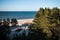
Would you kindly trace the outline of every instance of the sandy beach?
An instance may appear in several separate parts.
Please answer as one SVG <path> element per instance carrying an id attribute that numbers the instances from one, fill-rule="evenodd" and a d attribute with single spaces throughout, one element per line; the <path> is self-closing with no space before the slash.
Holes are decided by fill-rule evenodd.
<path id="1" fill-rule="evenodd" d="M 32 23 L 33 19 L 18 19 L 20 20 L 16 20 L 18 21 L 18 25 L 21 25 L 25 23 Z"/>

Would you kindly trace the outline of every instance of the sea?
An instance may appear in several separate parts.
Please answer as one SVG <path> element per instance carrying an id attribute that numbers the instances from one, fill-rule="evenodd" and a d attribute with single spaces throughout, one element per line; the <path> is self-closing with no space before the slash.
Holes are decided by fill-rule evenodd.
<path id="1" fill-rule="evenodd" d="M 11 18 L 22 19 L 27 19 L 34 18 L 36 14 L 36 11 L 0 11 L 0 19 L 10 18 L 11 20 Z"/>
<path id="2" fill-rule="evenodd" d="M 36 11 L 0 11 L 0 19 L 4 19 L 8 18 L 13 19 L 11 18 L 22 19 L 30 19 L 35 17 L 36 13 Z M 10 27 L 10 30 L 13 30 L 15 31 L 9 31 L 11 32 L 7 34 L 9 38 L 9 40 L 13 40 L 13 39 L 18 36 L 19 37 L 22 37 L 24 33 L 26 37 L 30 34 L 28 33 L 32 33 L 33 32 L 28 29 L 26 29 L 27 26 L 15 26 L 17 27 L 13 26 L 15 27 Z M 17 31 L 13 29 L 15 29 L 20 28 L 18 27 L 26 28 L 24 29 L 23 29 L 19 31 Z M 17 36 L 16 36 L 16 35 L 17 35 Z"/>

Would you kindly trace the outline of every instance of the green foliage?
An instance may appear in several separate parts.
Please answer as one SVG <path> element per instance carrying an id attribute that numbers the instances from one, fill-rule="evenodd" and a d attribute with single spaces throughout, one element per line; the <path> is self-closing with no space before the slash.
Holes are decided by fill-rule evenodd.
<path id="1" fill-rule="evenodd" d="M 2 21 L 1 23 L 2 19 L 0 19 L 0 26 L 2 25 Z"/>
<path id="2" fill-rule="evenodd" d="M 9 26 L 9 23 L 5 20 L 7 19 L 3 19 L 3 25 Z"/>
<path id="3" fill-rule="evenodd" d="M 10 23 L 10 19 L 8 18 L 7 17 L 7 22 Z"/>
<path id="4" fill-rule="evenodd" d="M 14 17 L 12 20 L 11 18 L 11 22 L 12 26 L 16 26 L 17 22 L 18 23 L 16 19 Z"/>
<path id="5" fill-rule="evenodd" d="M 60 38 L 60 33 L 59 35 L 60 31 L 59 33 L 60 28 L 60 9 L 56 7 L 52 9 L 46 8 L 45 9 L 41 8 L 40 9 L 37 13 L 34 20 L 33 19 L 34 24 L 33 22 L 34 26 L 31 28 L 35 27 L 36 28 L 43 29 L 43 32 L 46 33 L 47 33 L 47 37 L 51 37 L 53 34 L 51 30 L 53 30 L 57 35 L 58 33 Z M 55 29 L 58 28 L 59 28 L 59 29 Z M 57 30 L 58 30 L 58 31 L 57 32 Z"/>

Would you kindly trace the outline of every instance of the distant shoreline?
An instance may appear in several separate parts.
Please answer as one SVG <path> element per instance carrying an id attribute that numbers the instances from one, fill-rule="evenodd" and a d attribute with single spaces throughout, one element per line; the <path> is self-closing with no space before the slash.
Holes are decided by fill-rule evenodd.
<path id="1" fill-rule="evenodd" d="M 18 20 L 18 25 L 23 25 L 21 24 L 28 23 L 29 24 L 33 22 L 34 19 L 32 18 L 30 19 L 18 19 L 17 22 Z"/>
<path id="2" fill-rule="evenodd" d="M 18 20 L 22 20 L 31 19 L 35 19 L 33 18 L 23 18 L 21 19 L 16 19 Z"/>

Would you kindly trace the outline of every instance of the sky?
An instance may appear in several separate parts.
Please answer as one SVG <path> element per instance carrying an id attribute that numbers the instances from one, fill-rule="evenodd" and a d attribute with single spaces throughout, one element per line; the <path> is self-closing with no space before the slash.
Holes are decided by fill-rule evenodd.
<path id="1" fill-rule="evenodd" d="M 51 8 L 56 7 L 60 8 L 60 0 L 0 0 L 0 11 L 38 11 L 40 7 L 41 8 L 46 8 L 44 7 Z"/>

